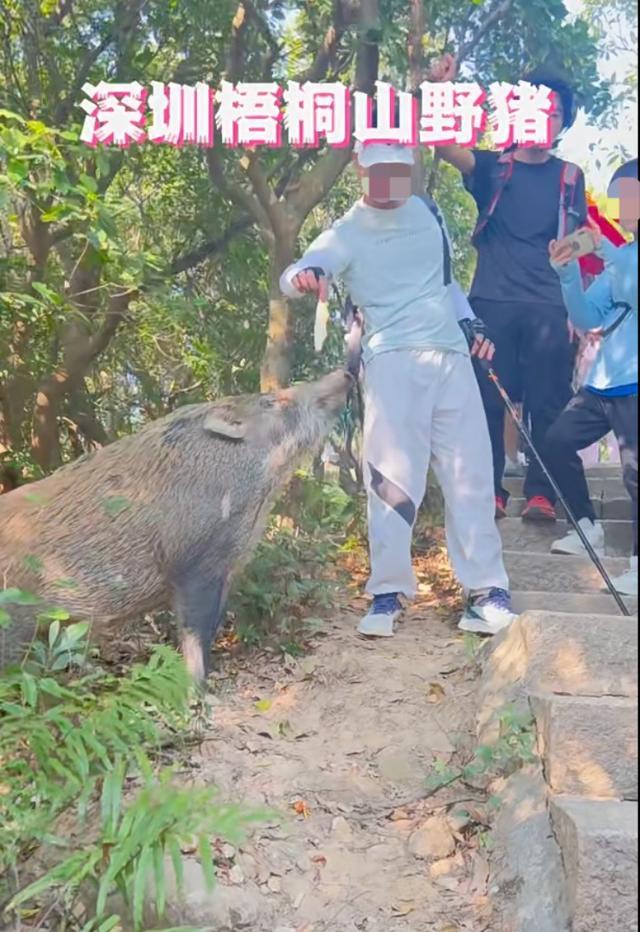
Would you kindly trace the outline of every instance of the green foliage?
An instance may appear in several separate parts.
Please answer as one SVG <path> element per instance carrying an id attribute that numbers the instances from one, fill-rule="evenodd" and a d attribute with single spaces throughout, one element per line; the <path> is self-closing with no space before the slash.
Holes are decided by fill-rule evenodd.
<path id="1" fill-rule="evenodd" d="M 46 670 L 53 672 L 64 670 L 72 667 L 81 668 L 87 657 L 87 648 L 86 639 L 89 629 L 89 622 L 81 622 L 61 627 L 60 622 L 68 619 L 68 612 L 53 609 L 41 616 L 40 620 L 48 620 L 58 615 L 49 626 L 46 641 L 35 641 L 31 648 L 30 658 Z"/>
<path id="2" fill-rule="evenodd" d="M 188 844 L 198 850 L 206 884 L 213 884 L 215 867 L 210 840 L 220 838 L 238 842 L 242 828 L 262 815 L 219 803 L 214 789 L 178 787 L 171 767 L 157 768 L 162 748 L 189 729 L 189 680 L 181 657 L 168 647 L 157 647 L 147 664 L 136 665 L 121 679 L 87 665 L 86 625 L 78 624 L 62 628 L 56 620 L 50 626 L 46 646 L 35 645 L 26 664 L 0 678 L 0 909 L 5 917 L 18 917 L 24 912 L 57 916 L 66 929 L 100 932 L 119 927 L 120 917 L 111 916 L 107 904 L 110 893 L 119 892 L 137 930 L 143 929 L 143 906 L 151 888 L 156 914 L 163 916 L 167 899 L 165 863 L 172 862 L 177 890 L 182 886 L 182 849 Z M 31 854 L 43 848 L 52 867 L 32 879 Z M 30 598 L 17 590 L 7 590 L 1 594 L 5 604 L 25 604 Z M 101 816 L 96 826 L 96 802 Z"/>
<path id="3" fill-rule="evenodd" d="M 312 634 L 321 633 L 325 618 L 335 609 L 344 578 L 339 559 L 363 533 L 362 505 L 333 482 L 321 482 L 299 472 L 287 493 L 277 505 L 267 534 L 238 580 L 230 597 L 229 614 L 234 624 L 235 635 L 248 646 L 267 645 L 294 654 L 300 652 Z"/>
<path id="4" fill-rule="evenodd" d="M 212 182 L 204 152 L 192 146 L 150 145 L 91 149 L 79 141 L 83 81 L 137 80 L 147 88 L 152 80 L 218 84 L 230 58 L 229 42 L 236 5 L 230 0 L 187 0 L 183 2 L 134 4 L 124 12 L 119 1 L 76 0 L 71 11 L 65 3 L 2 0 L 0 59 L 0 269 L 0 457 L 31 478 L 182 404 L 230 393 L 256 390 L 265 344 L 273 235 L 248 224 L 220 249 L 214 244 L 245 208 Z M 609 95 L 596 70 L 596 44 L 609 8 L 619 17 L 630 8 L 627 0 L 613 0 L 582 18 L 568 18 L 562 0 L 517 0 L 491 29 L 482 30 L 494 0 L 460 7 L 450 0 L 429 4 L 424 45 L 428 57 L 450 47 L 468 47 L 465 78 L 514 79 L 527 67 L 550 57 L 562 61 L 594 113 L 606 110 Z M 287 80 L 313 63 L 338 7 L 333 2 L 285 3 L 257 0 L 243 36 L 242 80 Z M 367 34 L 380 42 L 380 76 L 406 86 L 410 3 L 384 0 Z M 437 194 L 453 235 L 457 277 L 466 286 L 474 263 L 468 236 L 475 211 L 455 171 L 440 170 Z M 324 355 L 312 354 L 312 307 L 303 303 L 294 323 L 294 377 L 307 377 L 341 356 L 341 336 L 336 330 Z M 278 192 L 294 189 L 322 153 L 260 152 L 260 166 Z M 341 4 L 340 36 L 327 78 L 352 83 L 358 34 L 352 15 L 358 4 Z M 358 193 L 354 177 L 348 171 L 308 219 L 303 241 L 343 213 Z M 224 152 L 224 179 L 249 193 L 251 187 L 235 153 Z M 112 300 L 126 288 L 136 292 L 121 320 L 113 317 Z M 58 392 L 45 409 L 52 422 L 45 431 L 37 393 L 54 384 Z M 61 388 L 54 375 L 73 362 L 73 378 Z"/>
<path id="5" fill-rule="evenodd" d="M 220 838 L 237 843 L 242 840 L 244 827 L 263 816 L 262 812 L 249 814 L 240 808 L 220 805 L 215 790 L 208 787 L 186 788 L 175 785 L 171 769 L 162 771 L 157 779 L 146 773 L 142 786 L 128 805 L 122 805 L 125 794 L 125 766 L 117 760 L 114 766 L 104 777 L 100 802 L 101 822 L 97 840 L 81 847 L 37 880 L 25 887 L 11 899 L 6 908 L 7 913 L 14 912 L 24 905 L 41 899 L 43 894 L 56 891 L 60 907 L 69 914 L 80 894 L 95 896 L 94 917 L 83 929 L 95 928 L 95 922 L 108 922 L 108 898 L 116 889 L 132 914 L 134 930 L 144 930 L 145 906 L 148 900 L 149 890 L 153 888 L 153 902 L 158 918 L 164 917 L 167 901 L 166 864 L 170 859 L 177 891 L 182 891 L 184 883 L 181 849 L 189 845 L 198 851 L 205 886 L 211 890 L 215 881 L 215 867 L 211 839 Z"/>
<path id="6" fill-rule="evenodd" d="M 443 759 L 437 759 L 432 772 L 427 781 L 427 785 L 430 795 L 445 787 L 458 782 L 470 782 L 507 775 L 514 772 L 524 765 L 536 761 L 534 719 L 530 712 L 522 712 L 512 705 L 504 708 L 499 718 L 499 736 L 495 743 L 477 746 L 467 763 L 460 767 L 448 763 Z"/>

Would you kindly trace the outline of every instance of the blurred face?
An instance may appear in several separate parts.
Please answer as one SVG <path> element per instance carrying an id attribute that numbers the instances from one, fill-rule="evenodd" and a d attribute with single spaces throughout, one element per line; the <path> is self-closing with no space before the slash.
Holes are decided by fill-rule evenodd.
<path id="1" fill-rule="evenodd" d="M 621 226 L 627 231 L 637 234 L 640 211 L 640 181 L 635 178 L 619 178 L 613 182 L 609 188 L 607 208 L 611 216 L 619 221 Z"/>
<path id="2" fill-rule="evenodd" d="M 551 96 L 552 106 L 549 116 L 549 139 L 548 146 L 551 147 L 561 133 L 563 129 L 565 115 L 560 95 L 554 92 Z"/>
<path id="3" fill-rule="evenodd" d="M 406 201 L 412 193 L 411 166 L 402 164 L 390 163 L 374 164 L 368 168 L 364 168 L 356 162 L 356 165 L 364 194 L 371 203 L 385 205 Z"/>

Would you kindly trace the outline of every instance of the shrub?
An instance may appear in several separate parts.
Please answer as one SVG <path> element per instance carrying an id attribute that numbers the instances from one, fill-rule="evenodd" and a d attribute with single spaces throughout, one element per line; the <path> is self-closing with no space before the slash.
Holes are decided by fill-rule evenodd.
<path id="1" fill-rule="evenodd" d="M 181 849 L 186 841 L 197 846 L 206 883 L 213 883 L 214 864 L 210 841 L 214 836 L 236 841 L 242 828 L 259 815 L 219 804 L 213 788 L 196 789 L 174 785 L 172 767 L 160 767 L 161 757 L 189 729 L 189 679 L 181 657 L 169 647 L 157 647 L 147 663 L 135 665 L 122 679 L 87 664 L 86 625 L 73 625 L 63 629 L 54 621 L 46 644 L 34 653 L 23 667 L 9 671 L 0 680 L 0 916 L 18 920 L 25 909 L 38 928 L 46 920 L 56 928 L 100 932 L 118 927 L 118 919 L 107 912 L 107 897 L 117 889 L 132 912 L 134 929 L 142 929 L 142 904 L 152 880 L 157 914 L 163 915 L 166 901 L 164 862 L 171 858 L 179 890 L 182 882 Z M 70 841 L 70 825 L 74 838 L 82 828 L 82 843 Z M 35 861 L 54 863 L 50 869 L 35 867 Z"/>

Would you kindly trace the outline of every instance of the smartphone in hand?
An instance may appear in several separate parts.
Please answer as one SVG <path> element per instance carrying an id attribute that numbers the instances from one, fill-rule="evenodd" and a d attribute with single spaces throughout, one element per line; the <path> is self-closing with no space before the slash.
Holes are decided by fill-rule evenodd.
<path id="1" fill-rule="evenodd" d="M 571 261 L 592 253 L 597 249 L 597 244 L 592 230 L 588 228 L 581 228 L 568 236 L 556 241 L 553 245 L 552 252 L 552 259 L 557 264 L 563 265 Z"/>

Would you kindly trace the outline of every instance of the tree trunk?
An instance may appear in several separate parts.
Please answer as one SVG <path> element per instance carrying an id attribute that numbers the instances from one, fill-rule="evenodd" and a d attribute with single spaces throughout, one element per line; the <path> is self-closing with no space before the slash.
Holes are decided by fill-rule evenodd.
<path id="1" fill-rule="evenodd" d="M 289 300 L 280 291 L 280 277 L 285 268 L 293 262 L 295 245 L 295 234 L 284 241 L 282 236 L 277 244 L 271 258 L 269 305 L 269 315 L 267 335 L 267 343 L 261 367 L 261 391 L 270 392 L 287 386 L 290 380 L 291 366 L 291 354 L 293 339 L 293 315 Z"/>
<path id="2" fill-rule="evenodd" d="M 62 364 L 38 386 L 34 414 L 32 444 L 32 456 L 41 468 L 49 469 L 58 465 L 61 459 L 58 426 L 59 409 L 63 399 L 81 386 L 87 370 L 97 357 L 106 349 L 121 323 L 135 292 L 131 290 L 112 295 L 103 315 L 100 326 L 93 333 L 89 333 L 81 319 L 70 322 L 67 328 Z"/>
<path id="3" fill-rule="evenodd" d="M 2 385 L 2 430 L 0 441 L 7 449 L 17 452 L 22 450 L 26 434 L 25 428 L 29 420 L 31 407 L 30 403 L 35 386 L 34 380 L 20 363 L 20 369 Z"/>
<path id="4" fill-rule="evenodd" d="M 424 68 L 423 39 L 425 31 L 425 23 L 424 0 L 410 0 L 410 26 L 408 40 L 408 50 L 410 85 L 412 91 L 416 92 L 424 78 Z M 414 166 L 412 172 L 412 186 L 414 194 L 423 194 L 425 190 L 425 172 L 423 147 L 418 145 Z"/>
<path id="5" fill-rule="evenodd" d="M 69 399 L 67 407 L 69 418 L 84 437 L 85 447 L 102 447 L 111 443 L 113 439 L 96 416 L 92 401 L 87 390 L 83 388 L 73 392 Z"/>
<path id="6" fill-rule="evenodd" d="M 37 391 L 33 427 L 32 454 L 35 461 L 43 470 L 47 470 L 58 467 L 62 461 L 58 429 L 58 422 L 57 401 L 61 394 L 58 387 L 55 373 L 51 378 L 44 381 Z"/>

